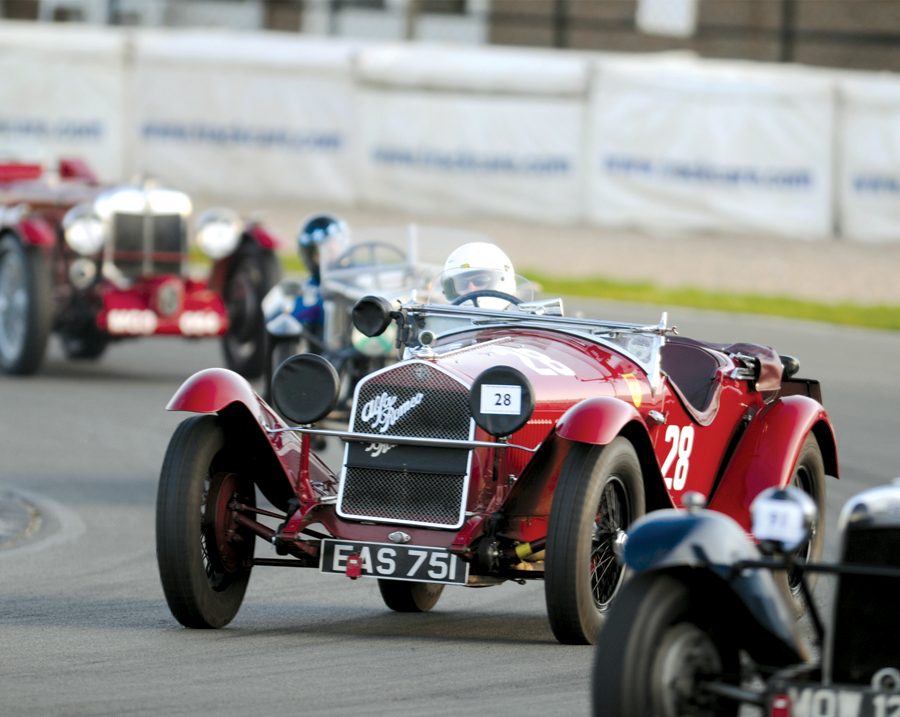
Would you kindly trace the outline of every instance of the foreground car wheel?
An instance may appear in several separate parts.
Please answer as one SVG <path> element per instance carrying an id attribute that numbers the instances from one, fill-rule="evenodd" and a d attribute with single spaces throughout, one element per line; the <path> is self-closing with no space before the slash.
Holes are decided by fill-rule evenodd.
<path id="1" fill-rule="evenodd" d="M 391 609 L 398 612 L 426 612 L 432 609 L 438 601 L 443 591 L 444 586 L 440 584 L 390 580 L 378 580 L 379 589 L 386 606 Z"/>
<path id="2" fill-rule="evenodd" d="M 218 628 L 230 623 L 240 607 L 250 575 L 254 548 L 254 536 L 234 522 L 230 505 L 233 500 L 255 506 L 255 492 L 251 483 L 221 466 L 224 435 L 214 415 L 191 417 L 181 423 L 170 441 L 161 472 L 157 502 L 157 557 L 161 580 L 167 602 L 174 617 L 187 628 Z"/>
<path id="3" fill-rule="evenodd" d="M 593 715 L 644 715 L 657 717 L 737 715 L 737 704 L 718 700 L 703 691 L 701 683 L 711 681 L 736 684 L 738 680 L 739 658 L 737 647 L 723 634 L 722 625 L 715 621 L 721 611 L 707 605 L 683 582 L 669 575 L 648 573 L 636 576 L 625 585 L 600 634 L 594 661 L 592 683 Z"/>
<path id="4" fill-rule="evenodd" d="M 623 540 L 628 527 L 645 512 L 645 497 L 639 462 L 633 446 L 622 436 L 606 446 L 575 445 L 571 450 L 562 468 L 551 507 L 546 548 L 545 594 L 550 625 L 556 638 L 563 644 L 593 644 L 604 618 L 624 579 L 624 567 L 615 554 L 615 544 Z"/>
<path id="5" fill-rule="evenodd" d="M 227 367 L 249 379 L 259 378 L 264 372 L 266 357 L 266 342 L 265 321 L 262 309 L 262 299 L 279 280 L 280 270 L 277 258 L 272 252 L 260 250 L 241 250 L 234 258 L 225 280 L 223 296 L 229 318 L 229 328 L 223 339 L 223 350 Z"/>
<path id="6" fill-rule="evenodd" d="M 0 367 L 5 373 L 23 375 L 36 372 L 43 361 L 52 321 L 52 303 L 50 277 L 45 257 L 37 247 L 24 247 L 12 234 L 0 238 Z"/>

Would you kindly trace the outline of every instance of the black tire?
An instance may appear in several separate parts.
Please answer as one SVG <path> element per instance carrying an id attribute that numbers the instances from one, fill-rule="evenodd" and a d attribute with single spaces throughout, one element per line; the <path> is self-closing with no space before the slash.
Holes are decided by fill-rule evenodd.
<path id="1" fill-rule="evenodd" d="M 51 279 L 46 258 L 39 247 L 25 246 L 11 233 L 0 238 L 0 367 L 6 374 L 25 375 L 36 373 L 43 361 L 52 324 L 52 302 Z"/>
<path id="2" fill-rule="evenodd" d="M 246 505 L 255 505 L 255 491 L 251 482 L 234 473 L 227 472 L 220 464 L 225 438 L 215 415 L 189 417 L 179 425 L 170 441 L 161 471 L 157 501 L 156 530 L 158 568 L 165 596 L 173 616 L 184 626 L 194 628 L 219 628 L 229 623 L 235 616 L 242 602 L 250 575 L 255 541 L 254 535 L 234 522 L 227 507 L 233 496 Z"/>
<path id="3" fill-rule="evenodd" d="M 109 337 L 95 329 L 90 329 L 81 333 L 75 333 L 64 331 L 59 334 L 64 354 L 67 358 L 75 360 L 94 360 L 100 358 L 105 352 L 109 344 Z"/>
<path id="4" fill-rule="evenodd" d="M 379 579 L 378 583 L 380 592 L 385 605 L 392 610 L 399 612 L 426 612 L 432 609 L 438 601 L 444 589 L 444 585 L 434 583 L 386 580 Z"/>
<path id="5" fill-rule="evenodd" d="M 609 618 L 600 633 L 592 671 L 592 703 L 594 716 L 631 715 L 646 717 L 711 717 L 737 714 L 738 703 L 716 699 L 697 690 L 700 680 L 722 681 L 733 685 L 739 682 L 739 653 L 736 642 L 728 636 L 724 624 L 723 610 L 709 605 L 699 587 L 695 589 L 680 579 L 664 573 L 646 573 L 630 578 L 610 611 Z"/>
<path id="6" fill-rule="evenodd" d="M 614 553 L 614 542 L 622 539 L 627 528 L 645 512 L 645 495 L 639 461 L 631 443 L 622 436 L 605 446 L 574 445 L 562 467 L 552 503 L 546 544 L 545 595 L 549 621 L 555 637 L 563 644 L 593 644 L 609 608 L 625 577 L 625 568 Z"/>
<path id="7" fill-rule="evenodd" d="M 824 544 L 824 534 L 826 478 L 823 458 L 818 442 L 813 434 L 809 433 L 806 437 L 802 446 L 790 480 L 789 485 L 799 488 L 807 493 L 816 505 L 816 520 L 812 526 L 810 539 L 795 551 L 794 558 L 803 564 L 820 560 Z M 776 580 L 794 604 L 795 614 L 799 617 L 805 613 L 806 606 L 801 593 L 800 578 L 803 569 L 794 569 L 789 571 L 775 574 Z M 804 573 L 807 585 L 811 591 L 817 582 L 818 572 Z"/>
<path id="8" fill-rule="evenodd" d="M 268 292 L 280 279 L 280 267 L 277 257 L 270 251 L 251 247 L 239 250 L 228 269 L 223 290 L 223 297 L 228 314 L 229 326 L 227 333 L 223 336 L 222 343 L 226 366 L 249 380 L 259 378 L 265 372 L 266 352 L 266 336 L 265 321 L 262 309 L 262 300 Z"/>

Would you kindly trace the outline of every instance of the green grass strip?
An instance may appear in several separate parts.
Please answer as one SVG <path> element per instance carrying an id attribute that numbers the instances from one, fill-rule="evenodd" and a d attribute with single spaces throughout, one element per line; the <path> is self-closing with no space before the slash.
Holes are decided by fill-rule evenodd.
<path id="1" fill-rule="evenodd" d="M 764 315 L 883 330 L 900 331 L 900 306 L 855 304 L 851 302 L 829 303 L 801 300 L 789 297 L 712 291 L 689 287 L 662 288 L 648 282 L 624 282 L 600 277 L 564 279 L 526 270 L 522 274 L 539 284 L 544 295 L 572 296 L 640 304 L 651 304 L 664 307 L 677 306 L 724 312 Z M 290 276 L 305 275 L 305 269 L 295 253 L 283 252 L 280 256 L 284 274 Z M 192 252 L 192 258 L 202 261 L 202 255 Z"/>
<path id="2" fill-rule="evenodd" d="M 848 302 L 826 303 L 777 296 L 711 291 L 688 287 L 662 288 L 647 282 L 624 282 L 603 278 L 563 279 L 541 275 L 535 272 L 523 272 L 524 275 L 536 281 L 544 294 L 590 298 L 644 304 L 670 306 L 674 305 L 707 310 L 775 316 L 835 324 L 895 331 L 900 331 L 900 306 L 878 305 L 865 305 Z"/>

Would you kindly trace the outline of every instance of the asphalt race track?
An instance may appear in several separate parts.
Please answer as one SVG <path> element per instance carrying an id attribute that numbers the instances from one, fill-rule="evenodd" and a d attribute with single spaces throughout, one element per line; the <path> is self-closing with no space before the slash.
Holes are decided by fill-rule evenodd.
<path id="1" fill-rule="evenodd" d="M 0 549 L 0 715 L 188 714 L 413 715 L 587 715 L 592 648 L 557 645 L 546 622 L 542 584 L 507 585 L 481 590 L 447 589 L 434 612 L 423 615 L 395 614 L 384 608 L 374 581 L 351 581 L 310 570 L 255 569 L 242 610 L 228 629 L 190 632 L 173 621 L 164 601 L 155 561 L 154 514 L 157 477 L 169 436 L 183 416 L 163 409 L 180 382 L 195 371 L 222 362 L 217 342 L 163 339 L 116 345 L 98 363 L 74 364 L 64 361 L 55 342 L 42 373 L 26 380 L 0 377 L 0 500 L 13 498 L 31 507 L 39 521 L 30 521 L 31 534 Z M 897 444 L 900 397 L 900 335 L 674 310 L 669 317 L 686 334 L 717 341 L 756 341 L 801 358 L 801 375 L 821 379 L 826 404 L 836 425 L 843 478 L 829 486 L 826 557 L 833 557 L 833 534 L 840 505 L 854 492 L 900 475 L 900 449 Z M 570 305 L 591 315 L 656 323 L 658 315 L 652 308 Z M 828 601 L 828 580 L 821 581 L 819 597 Z"/>

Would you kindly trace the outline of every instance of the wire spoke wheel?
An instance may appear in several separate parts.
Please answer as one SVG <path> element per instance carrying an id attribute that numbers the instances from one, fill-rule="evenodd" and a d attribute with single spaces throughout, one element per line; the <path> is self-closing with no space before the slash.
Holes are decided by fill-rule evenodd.
<path id="1" fill-rule="evenodd" d="M 811 497 L 817 508 L 817 516 L 811 528 L 809 539 L 796 550 L 793 556 L 797 565 L 786 572 L 776 573 L 776 579 L 793 602 L 796 617 L 803 616 L 806 606 L 801 593 L 801 577 L 805 580 L 811 591 L 817 580 L 817 573 L 804 573 L 803 567 L 806 563 L 815 561 L 821 558 L 824 543 L 823 524 L 825 513 L 825 473 L 823 457 L 815 436 L 811 433 L 806 437 L 802 446 L 789 484 L 804 491 Z"/>
<path id="2" fill-rule="evenodd" d="M 238 504 L 255 507 L 255 489 L 252 483 L 237 473 L 224 470 L 224 434 L 215 415 L 191 417 L 180 424 L 170 442 L 162 468 L 157 501 L 157 557 L 161 580 L 169 607 L 176 619 L 187 627 L 201 628 L 222 627 L 231 621 L 240 607 L 250 575 L 256 537 L 236 521 Z"/>
<path id="3" fill-rule="evenodd" d="M 545 596 L 550 624 L 555 636 L 563 644 L 590 644 L 595 641 L 608 611 L 621 588 L 626 572 L 616 553 L 616 545 L 623 542 L 628 527 L 645 512 L 644 485 L 636 452 L 631 443 L 622 436 L 605 446 L 574 445 L 562 466 L 551 508 L 548 528 L 545 571 Z"/>
<path id="4" fill-rule="evenodd" d="M 617 476 L 610 477 L 602 493 L 591 542 L 591 586 L 595 604 L 601 610 L 605 609 L 614 595 L 624 574 L 624 567 L 616 555 L 616 543 L 623 540 L 631 511 L 625 486 Z"/>

